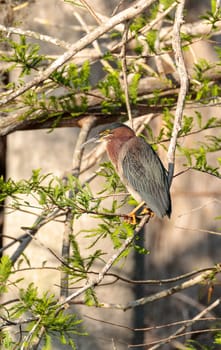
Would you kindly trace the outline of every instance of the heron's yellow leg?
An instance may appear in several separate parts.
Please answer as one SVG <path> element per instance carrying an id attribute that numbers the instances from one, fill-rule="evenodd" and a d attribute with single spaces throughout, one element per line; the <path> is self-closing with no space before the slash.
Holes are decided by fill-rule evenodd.
<path id="1" fill-rule="evenodd" d="M 140 208 L 143 208 L 141 207 L 145 205 L 145 202 L 144 201 L 142 202 L 139 204 L 137 204 L 139 205 L 135 207 L 128 215 L 132 214 L 130 215 L 132 215 L 136 213 Z"/>
<path id="2" fill-rule="evenodd" d="M 141 215 L 144 215 L 149 214 L 152 218 L 154 216 L 154 212 L 149 208 L 146 207 L 142 210 Z"/>
<path id="3" fill-rule="evenodd" d="M 126 215 L 127 221 L 133 225 L 136 225 L 136 212 L 141 208 L 142 208 L 143 205 L 144 207 L 145 202 L 143 201 L 128 214 Z"/>

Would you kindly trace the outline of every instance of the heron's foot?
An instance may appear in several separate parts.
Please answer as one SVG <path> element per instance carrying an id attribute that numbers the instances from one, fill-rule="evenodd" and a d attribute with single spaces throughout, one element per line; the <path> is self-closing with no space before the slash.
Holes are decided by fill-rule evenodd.
<path id="1" fill-rule="evenodd" d="M 150 215 L 148 216 L 153 217 L 154 216 L 154 212 L 149 208 L 148 207 L 144 207 L 141 213 L 141 215 Z"/>
<path id="2" fill-rule="evenodd" d="M 133 211 L 131 212 L 130 213 L 125 215 L 125 221 L 130 224 L 132 225 L 136 225 L 137 223 L 137 219 L 135 214 Z"/>
<path id="3" fill-rule="evenodd" d="M 145 202 L 141 202 L 138 206 L 133 209 L 129 214 L 125 215 L 125 221 L 133 225 L 136 225 L 137 221 L 137 217 L 141 215 L 150 215 L 148 216 L 152 217 L 154 216 L 154 212 L 149 208 L 145 206 Z M 140 210 L 140 209 L 142 209 L 141 213 Z"/>

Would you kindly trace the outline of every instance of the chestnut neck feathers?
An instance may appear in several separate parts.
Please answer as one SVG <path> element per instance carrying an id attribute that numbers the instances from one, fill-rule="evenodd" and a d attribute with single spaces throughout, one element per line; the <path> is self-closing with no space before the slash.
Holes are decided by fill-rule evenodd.
<path id="1" fill-rule="evenodd" d="M 123 126 L 115 129 L 112 132 L 108 137 L 107 140 L 107 145 L 106 147 L 108 155 L 113 164 L 114 164 L 115 168 L 117 168 L 117 164 L 119 153 L 122 147 L 127 141 L 136 136 L 133 130 L 128 127 Z"/>

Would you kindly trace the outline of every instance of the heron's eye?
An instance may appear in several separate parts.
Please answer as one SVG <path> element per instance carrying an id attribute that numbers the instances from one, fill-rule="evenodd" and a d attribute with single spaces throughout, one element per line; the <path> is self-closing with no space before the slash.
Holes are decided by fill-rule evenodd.
<path id="1" fill-rule="evenodd" d="M 103 138 L 111 134 L 111 130 L 109 129 L 107 129 L 101 132 L 100 133 L 100 138 Z"/>

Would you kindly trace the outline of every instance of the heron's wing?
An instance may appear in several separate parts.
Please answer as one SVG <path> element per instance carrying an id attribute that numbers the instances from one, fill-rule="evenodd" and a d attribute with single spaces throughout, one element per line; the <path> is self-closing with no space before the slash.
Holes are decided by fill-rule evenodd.
<path id="1" fill-rule="evenodd" d="M 121 169 L 124 177 L 128 183 L 141 197 L 146 203 L 158 216 L 162 217 L 166 215 L 170 216 L 171 210 L 171 203 L 169 191 L 168 178 L 167 172 L 158 156 L 149 144 L 148 144 L 141 138 L 134 137 L 125 144 L 122 148 L 121 154 L 122 164 Z"/>

